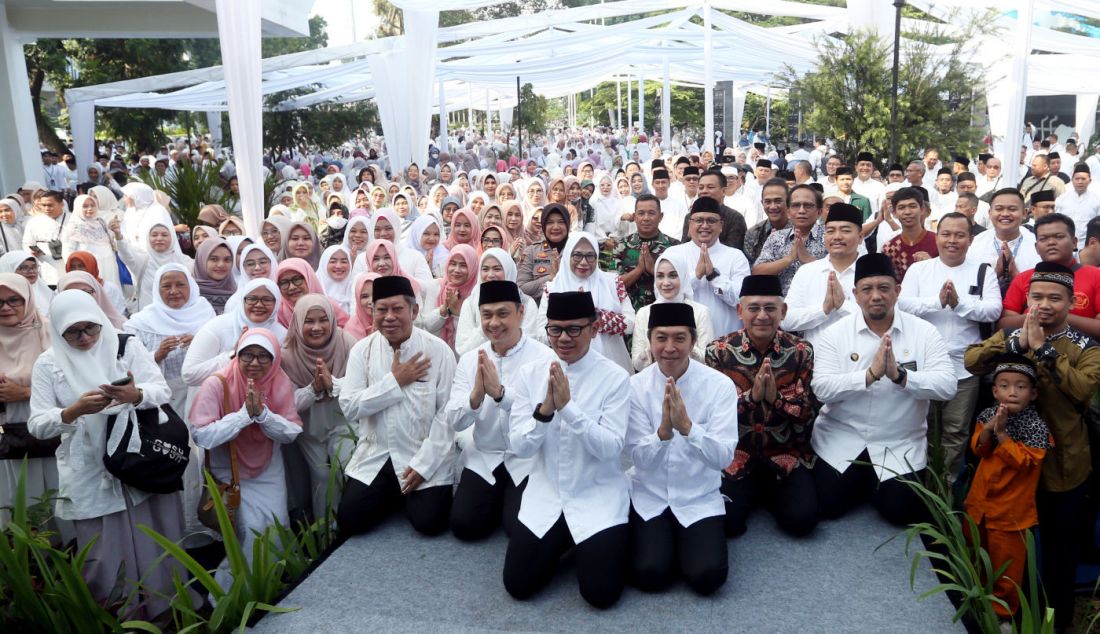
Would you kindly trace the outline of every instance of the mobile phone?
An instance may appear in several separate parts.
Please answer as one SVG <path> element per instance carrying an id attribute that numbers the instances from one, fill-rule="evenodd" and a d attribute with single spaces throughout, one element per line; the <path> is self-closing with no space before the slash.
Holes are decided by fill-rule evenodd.
<path id="1" fill-rule="evenodd" d="M 132 376 L 128 375 L 128 376 L 112 381 L 110 385 L 118 387 L 129 385 L 133 380 Z"/>

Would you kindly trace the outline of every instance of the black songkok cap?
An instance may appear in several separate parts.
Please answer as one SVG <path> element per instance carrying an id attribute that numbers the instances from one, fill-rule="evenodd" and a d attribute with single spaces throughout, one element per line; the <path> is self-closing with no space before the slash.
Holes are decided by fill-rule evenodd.
<path id="1" fill-rule="evenodd" d="M 690 161 L 687 157 L 681 156 L 675 161 L 675 165 L 687 164 L 690 165 Z"/>
<path id="2" fill-rule="evenodd" d="M 1056 199 L 1054 190 L 1041 190 L 1030 195 L 1030 204 L 1033 205 L 1043 202 L 1052 202 Z"/>
<path id="3" fill-rule="evenodd" d="M 946 175 L 953 176 L 953 172 L 950 168 L 946 167 L 941 167 L 937 172 L 937 176 L 940 175 Z"/>
<path id="4" fill-rule="evenodd" d="M 699 196 L 692 204 L 689 214 L 700 212 L 704 212 L 715 213 L 721 215 L 721 205 L 715 199 L 705 196 Z"/>
<path id="5" fill-rule="evenodd" d="M 659 167 L 665 167 L 665 163 L 664 159 L 656 158 L 651 161 L 651 169 L 655 169 Z"/>
<path id="6" fill-rule="evenodd" d="M 585 291 L 569 291 L 571 292 L 550 293 L 548 297 L 547 319 L 563 321 L 596 317 L 596 310 L 590 293 Z"/>
<path id="7" fill-rule="evenodd" d="M 1091 171 L 1087 163 L 1079 162 L 1074 165 L 1073 174 L 1080 173 L 1086 173 L 1091 175 Z"/>
<path id="8" fill-rule="evenodd" d="M 693 175 L 700 175 L 700 171 L 698 167 L 693 166 L 689 166 L 684 168 L 683 174 L 684 176 Z"/>
<path id="9" fill-rule="evenodd" d="M 1002 372 L 1012 372 L 1026 375 L 1030 378 L 1033 384 L 1037 383 L 1037 374 L 1034 361 L 1023 355 L 1010 353 L 1003 353 L 994 358 L 996 365 L 992 375 L 993 379 Z"/>
<path id="10" fill-rule="evenodd" d="M 965 168 L 969 168 L 970 161 L 968 157 L 960 156 L 956 156 L 954 159 L 954 163 L 961 165 Z"/>
<path id="11" fill-rule="evenodd" d="M 904 172 L 905 170 L 903 166 L 899 163 L 892 163 L 887 170 L 887 173 L 898 171 L 896 172 Z"/>
<path id="12" fill-rule="evenodd" d="M 783 296 L 780 278 L 776 275 L 766 275 L 754 274 L 745 277 L 742 282 L 739 297 L 752 296 Z"/>
<path id="13" fill-rule="evenodd" d="M 761 168 L 766 168 L 771 169 L 773 166 L 772 162 L 768 159 L 758 159 L 756 163 L 756 167 Z"/>
<path id="14" fill-rule="evenodd" d="M 760 150 L 764 150 L 766 146 L 765 143 L 759 142 L 755 142 L 754 145 L 755 149 Z"/>
<path id="15" fill-rule="evenodd" d="M 976 182 L 975 174 L 968 172 L 962 172 L 958 174 L 956 181 L 960 183 L 968 181 Z"/>
<path id="16" fill-rule="evenodd" d="M 874 156 L 869 152 L 863 151 L 865 152 L 859 152 L 856 157 L 856 163 L 860 162 L 865 161 L 874 163 Z"/>
<path id="17" fill-rule="evenodd" d="M 820 183 L 816 182 L 812 182 L 808 184 L 812 188 L 823 194 L 824 192 L 824 186 Z"/>
<path id="18" fill-rule="evenodd" d="M 651 333 L 653 328 L 669 326 L 685 326 L 691 328 L 697 328 L 692 307 L 686 303 L 668 302 L 666 303 L 655 303 L 650 305 L 650 312 L 648 320 L 648 327 Z"/>
<path id="19" fill-rule="evenodd" d="M 670 178 L 668 171 L 664 169 L 655 169 L 652 173 L 652 180 L 654 181 L 662 179 L 669 180 Z"/>
<path id="20" fill-rule="evenodd" d="M 895 270 L 890 257 L 882 253 L 869 253 L 857 259 L 854 279 L 857 282 L 864 278 L 880 276 L 888 276 L 896 280 Z"/>
<path id="21" fill-rule="evenodd" d="M 508 280 L 492 280 L 484 282 L 480 285 L 478 305 L 506 302 L 521 303 L 521 299 L 518 287 L 516 283 Z"/>
<path id="22" fill-rule="evenodd" d="M 835 176 L 852 175 L 853 171 L 851 167 L 847 166 L 839 166 L 835 172 Z"/>
<path id="23" fill-rule="evenodd" d="M 986 162 L 989 158 L 993 158 L 993 155 L 988 153 L 979 153 L 978 156 L 978 160 L 981 164 L 982 163 Z"/>
<path id="24" fill-rule="evenodd" d="M 1059 159 L 1061 158 L 1059 153 L 1055 151 L 1051 151 L 1047 155 L 1048 160 Z"/>
<path id="25" fill-rule="evenodd" d="M 1055 262 L 1048 262 L 1042 261 L 1036 264 L 1030 283 L 1041 282 L 1050 282 L 1060 284 L 1068 288 L 1072 294 L 1074 287 L 1074 274 L 1071 269 Z"/>
<path id="26" fill-rule="evenodd" d="M 383 276 L 374 280 L 372 295 L 375 302 L 389 297 L 398 296 L 403 296 L 415 298 L 416 296 L 411 283 L 406 277 L 400 276 Z"/>
<path id="27" fill-rule="evenodd" d="M 858 208 L 850 204 L 841 202 L 831 205 L 826 219 L 826 224 L 834 222 L 849 222 L 861 227 L 863 223 L 863 212 Z"/>

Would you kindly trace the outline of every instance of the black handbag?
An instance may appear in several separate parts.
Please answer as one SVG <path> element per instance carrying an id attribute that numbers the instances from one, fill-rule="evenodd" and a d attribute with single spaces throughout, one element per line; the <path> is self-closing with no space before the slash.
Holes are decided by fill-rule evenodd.
<path id="1" fill-rule="evenodd" d="M 151 493 L 170 493 L 183 490 L 183 475 L 190 458 L 189 433 L 186 424 L 170 406 L 164 405 L 157 408 L 127 410 L 126 428 L 114 452 L 105 451 L 103 461 L 108 472 L 129 486 Z M 117 415 L 110 415 L 107 420 L 107 437 L 109 441 L 117 421 Z M 140 451 L 134 452 L 128 450 L 133 433 L 139 434 Z M 123 355 L 127 341 L 132 335 L 119 335 L 119 358 Z M 168 417 L 166 422 L 160 423 L 161 411 Z"/>
<path id="2" fill-rule="evenodd" d="M 17 460 L 53 457 L 61 441 L 60 436 L 48 439 L 39 439 L 29 433 L 26 422 L 10 422 L 0 425 L 0 460 Z"/>

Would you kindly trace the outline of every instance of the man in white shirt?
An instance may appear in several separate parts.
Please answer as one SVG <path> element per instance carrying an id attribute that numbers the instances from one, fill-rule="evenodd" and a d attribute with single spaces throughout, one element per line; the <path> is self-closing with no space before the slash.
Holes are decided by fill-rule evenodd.
<path id="1" fill-rule="evenodd" d="M 953 482 L 961 469 L 978 395 L 980 379 L 966 371 L 963 362 L 963 355 L 967 347 L 981 341 L 980 324 L 994 324 L 1001 314 L 1002 307 L 998 285 L 989 265 L 966 257 L 972 240 L 970 220 L 963 214 L 952 212 L 940 219 L 936 234 L 938 257 L 913 263 L 905 274 L 898 301 L 898 308 L 932 323 L 945 340 L 957 380 L 957 395 L 948 402 L 934 404 L 929 419 L 929 426 L 936 425 L 938 409 L 939 430 L 930 428 L 929 445 L 932 451 L 936 450 L 936 444 L 944 451 L 943 462 L 948 478 Z"/>
<path id="2" fill-rule="evenodd" d="M 857 154 L 855 166 L 856 176 L 851 187 L 853 191 L 869 199 L 872 210 L 879 210 L 885 197 L 885 187 L 883 183 L 873 178 L 875 166 L 873 155 L 869 152 L 861 152 Z"/>
<path id="3" fill-rule="evenodd" d="M 549 293 L 546 333 L 558 360 L 527 365 L 517 373 L 509 430 L 509 445 L 517 457 L 534 459 L 505 557 L 503 580 L 509 594 L 520 601 L 532 597 L 551 581 L 561 556 L 574 546 L 576 574 L 581 595 L 589 604 L 601 609 L 610 607 L 621 597 L 629 548 L 628 510 L 629 504 L 628 482 L 620 463 L 628 426 L 630 387 L 628 374 L 616 364 L 590 348 L 595 335 L 596 310 L 589 292 Z"/>
<path id="4" fill-rule="evenodd" d="M 724 502 L 720 487 L 722 470 L 732 461 L 738 436 L 737 409 L 728 405 L 738 400 L 735 384 L 719 372 L 690 358 L 697 339 L 693 308 L 685 303 L 652 304 L 647 332 L 634 335 L 648 337 L 655 362 L 630 379 L 630 417 L 626 443 L 632 459 L 630 528 L 634 547 L 632 579 L 639 588 L 651 592 L 664 590 L 679 576 L 699 595 L 710 595 L 725 583 L 728 571 Z"/>
<path id="5" fill-rule="evenodd" d="M 686 202 L 682 195 L 677 195 L 670 193 L 670 177 L 668 171 L 662 167 L 653 171 L 651 180 L 655 194 L 660 201 L 660 206 L 662 214 L 662 219 L 658 227 L 661 232 L 674 238 L 679 239 L 687 212 Z"/>
<path id="6" fill-rule="evenodd" d="M 34 200 L 34 214 L 27 221 L 23 231 L 22 248 L 29 251 L 37 258 L 43 278 L 48 285 L 55 285 L 65 270 L 60 241 L 60 235 L 64 225 L 71 215 L 64 209 L 64 199 L 60 191 L 41 191 Z M 51 241 L 55 248 L 51 249 Z"/>
<path id="7" fill-rule="evenodd" d="M 985 165 L 985 173 L 978 179 L 975 194 L 981 197 L 987 193 L 995 191 L 1000 188 L 1000 184 L 1002 176 L 1002 162 L 1000 158 L 993 156 L 986 160 Z"/>
<path id="8" fill-rule="evenodd" d="M 1024 199 L 1019 190 L 1012 188 L 1004 188 L 994 193 L 990 200 L 990 225 L 993 230 L 980 233 L 974 239 L 968 257 L 979 262 L 987 262 L 993 265 L 993 271 L 997 279 L 1003 296 L 1012 280 L 1021 272 L 1033 268 L 1040 260 L 1035 247 L 1035 237 L 1032 232 L 1020 229 L 1026 218 Z"/>
<path id="9" fill-rule="evenodd" d="M 946 214 L 954 211 L 957 198 L 957 194 L 954 190 L 954 176 L 950 168 L 944 167 L 939 170 L 936 177 L 934 187 L 930 192 L 928 203 L 931 209 L 931 214 L 927 220 L 928 228 L 934 231 L 939 218 Z"/>
<path id="10" fill-rule="evenodd" d="M 895 308 L 899 290 L 891 260 L 883 254 L 874 253 L 860 257 L 856 264 L 854 295 L 860 309 L 833 325 L 815 342 L 815 370 L 811 386 L 823 406 L 815 422 L 811 444 L 820 459 L 814 471 L 821 508 L 825 517 L 838 518 L 869 498 L 882 517 L 893 524 L 907 525 L 924 517 L 923 502 L 904 480 L 920 480 L 927 465 L 927 417 L 930 400 L 948 401 L 956 395 L 956 373 L 945 343 L 934 325 Z"/>
<path id="11" fill-rule="evenodd" d="M 929 192 L 934 188 L 935 182 L 939 169 L 943 167 L 938 150 L 934 148 L 930 148 L 925 151 L 923 158 L 923 165 L 925 169 L 922 184 Z"/>
<path id="12" fill-rule="evenodd" d="M 447 530 L 452 500 L 454 431 L 445 421 L 445 407 L 457 364 L 452 350 L 440 339 L 412 325 L 418 314 L 416 295 L 407 277 L 383 276 L 373 282 L 373 306 L 376 331 L 352 347 L 338 403 L 347 421 L 358 424 L 359 441 L 345 470 L 347 480 L 337 513 L 338 524 L 345 535 L 365 533 L 402 506 L 413 528 L 424 535 L 435 536 Z"/>
<path id="13" fill-rule="evenodd" d="M 735 313 L 742 279 L 750 273 L 750 265 L 742 251 L 724 245 L 718 240 L 723 230 L 723 218 L 721 206 L 714 198 L 702 196 L 693 203 L 688 219 L 688 234 L 690 241 L 669 248 L 665 251 L 669 258 L 679 258 L 694 274 L 691 282 L 694 293 L 694 300 L 706 306 L 710 310 L 713 332 L 717 335 L 722 336 L 739 329 L 742 323 Z"/>
<path id="14" fill-rule="evenodd" d="M 493 280 L 481 283 L 478 301 L 481 329 L 488 341 L 462 355 L 457 367 L 446 411 L 446 421 L 457 433 L 472 427 L 472 441 L 461 451 L 464 465 L 455 494 L 451 516 L 451 530 L 460 540 L 473 541 L 488 537 L 500 524 L 510 536 L 515 523 L 524 483 L 530 471 L 531 460 L 519 458 L 507 448 L 507 435 L 517 372 L 526 365 L 547 363 L 555 358 L 552 351 L 522 331 L 525 313 L 517 284 L 506 280 Z"/>
<path id="15" fill-rule="evenodd" d="M 1091 175 L 1089 167 L 1084 163 L 1077 163 L 1074 167 L 1071 181 L 1072 187 L 1055 200 L 1055 211 L 1071 218 L 1075 224 L 1078 243 L 1084 245 L 1087 224 L 1091 219 L 1100 215 L 1100 194 L 1090 191 Z"/>
<path id="16" fill-rule="evenodd" d="M 787 294 L 787 312 L 782 321 L 782 330 L 789 332 L 801 332 L 803 338 L 813 344 L 825 329 L 843 317 L 857 310 L 851 290 L 854 286 L 854 267 L 861 243 L 862 212 L 856 207 L 843 203 L 833 203 L 826 218 L 823 240 L 828 256 L 819 260 L 803 264 L 794 275 Z"/>

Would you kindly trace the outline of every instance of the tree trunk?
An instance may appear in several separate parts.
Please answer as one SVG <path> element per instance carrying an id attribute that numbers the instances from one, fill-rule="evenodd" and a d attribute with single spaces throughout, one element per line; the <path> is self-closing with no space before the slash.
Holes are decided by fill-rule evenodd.
<path id="1" fill-rule="evenodd" d="M 36 69 L 33 74 L 30 88 L 32 100 L 32 106 L 39 138 L 42 143 L 50 150 L 60 155 L 70 152 L 68 148 L 58 136 L 42 111 L 41 104 L 41 92 L 45 77 L 45 72 L 41 69 Z"/>

